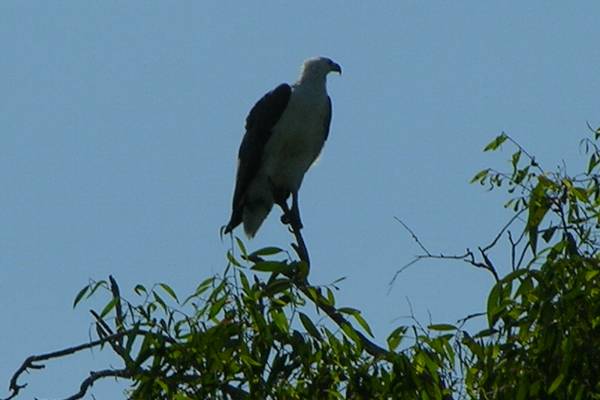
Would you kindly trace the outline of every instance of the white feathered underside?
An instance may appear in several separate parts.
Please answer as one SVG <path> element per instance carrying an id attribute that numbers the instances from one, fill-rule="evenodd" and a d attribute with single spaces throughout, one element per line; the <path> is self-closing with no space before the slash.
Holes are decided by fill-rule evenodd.
<path id="1" fill-rule="evenodd" d="M 325 123 L 329 110 L 325 81 L 297 84 L 292 87 L 292 93 L 288 104 L 280 119 L 272 130 L 272 134 L 264 149 L 262 165 L 251 185 L 248 189 L 248 196 L 253 199 L 260 199 L 260 206 L 253 209 L 245 208 L 243 218 L 245 232 L 252 237 L 269 213 L 273 205 L 274 201 L 271 189 L 271 181 L 277 188 L 284 188 L 290 192 L 295 192 L 299 190 L 305 173 L 317 158 L 322 150 L 327 132 Z"/>

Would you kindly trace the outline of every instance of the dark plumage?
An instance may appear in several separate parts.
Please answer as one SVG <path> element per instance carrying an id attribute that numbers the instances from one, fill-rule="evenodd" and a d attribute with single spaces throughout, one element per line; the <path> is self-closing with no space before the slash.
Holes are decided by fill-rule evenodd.
<path id="1" fill-rule="evenodd" d="M 332 71 L 342 72 L 340 66 L 329 59 L 323 57 L 307 60 L 304 64 L 300 78 L 294 85 L 282 84 L 262 97 L 253 107 L 246 119 L 246 130 L 238 154 L 238 166 L 230 220 L 224 229 L 227 234 L 243 222 L 246 235 L 253 237 L 275 203 L 287 209 L 287 198 L 293 194 L 292 214 L 298 221 L 289 221 L 301 225 L 298 208 L 298 193 L 304 174 L 319 154 L 328 136 L 331 120 L 331 102 L 326 90 L 326 75 Z"/>

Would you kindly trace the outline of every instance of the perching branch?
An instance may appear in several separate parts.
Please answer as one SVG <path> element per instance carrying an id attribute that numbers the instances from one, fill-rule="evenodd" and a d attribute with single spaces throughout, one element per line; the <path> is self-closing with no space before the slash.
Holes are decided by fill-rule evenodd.
<path id="1" fill-rule="evenodd" d="M 327 300 L 320 292 L 320 290 L 316 289 L 307 283 L 298 285 L 299 288 L 307 297 L 312 299 L 317 307 L 328 315 L 330 319 L 334 321 L 343 331 L 344 326 L 349 326 L 359 338 L 364 349 L 370 354 L 375 357 L 378 357 L 390 355 L 389 351 L 379 346 L 370 340 L 363 334 L 359 331 L 355 329 L 352 325 L 335 307 L 328 304 Z M 313 298 L 315 293 L 316 293 L 317 298 Z M 310 290 L 312 287 L 313 291 Z"/>
<path id="2" fill-rule="evenodd" d="M 310 260 L 308 251 L 301 232 L 302 226 L 297 215 L 294 215 L 285 201 L 279 204 L 284 214 L 282 217 L 282 222 L 289 224 L 289 228 L 290 232 L 295 236 L 296 242 L 291 244 L 301 261 L 305 261 L 310 269 Z"/>
<path id="3" fill-rule="evenodd" d="M 351 327 L 360 340 L 363 347 L 368 353 L 375 357 L 388 355 L 389 351 L 379 346 L 370 340 L 363 334 L 354 328 L 350 322 L 334 307 L 328 304 L 327 299 L 313 286 L 309 284 L 307 278 L 301 280 L 296 282 L 297 287 L 309 298 L 313 300 L 316 306 L 326 314 L 342 329 L 347 326 Z M 298 220 L 296 222 L 294 216 L 285 202 L 280 205 L 284 213 L 282 220 L 289 222 L 291 232 L 295 236 L 296 242 L 291 244 L 301 261 L 305 261 L 310 269 L 310 263 L 308 251 L 301 232 L 302 227 Z M 316 293 L 317 298 L 314 297 Z"/>

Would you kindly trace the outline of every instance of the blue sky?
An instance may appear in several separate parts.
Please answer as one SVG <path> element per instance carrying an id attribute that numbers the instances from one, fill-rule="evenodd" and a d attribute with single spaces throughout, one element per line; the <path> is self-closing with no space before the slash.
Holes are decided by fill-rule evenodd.
<path id="1" fill-rule="evenodd" d="M 5 322 L 0 332 L 0 381 L 5 385 L 25 357 L 89 340 L 91 302 L 73 311 L 70 306 L 77 291 L 91 279 L 103 279 L 112 273 L 129 296 L 135 283 L 168 282 L 178 293 L 187 293 L 209 275 L 223 271 L 229 240 L 221 241 L 217 232 L 229 217 L 237 151 L 246 114 L 258 98 L 281 82 L 296 80 L 302 60 L 313 55 L 327 55 L 342 65 L 345 74 L 328 79 L 335 112 L 330 137 L 318 165 L 308 172 L 300 194 L 305 238 L 312 254 L 312 282 L 323 285 L 345 275 L 337 303 L 361 309 L 382 344 L 395 325 L 408 322 L 408 297 L 420 321 L 449 322 L 483 309 L 492 280 L 488 274 L 459 263 L 422 262 L 402 273 L 389 294 L 387 286 L 395 271 L 420 251 L 393 216 L 403 219 L 433 252 L 458 253 L 488 242 L 510 215 L 502 208 L 504 197 L 467 183 L 475 171 L 487 166 L 502 167 L 511 155 L 507 150 L 491 156 L 480 151 L 492 137 L 506 130 L 550 169 L 565 160 L 574 170 L 581 165 L 577 141 L 587 134 L 586 122 L 600 126 L 600 49 L 599 2 L 526 2 L 270 2 L 54 2 L 6 0 L 0 3 L 0 188 L 0 302 Z M 102 368 L 115 361 L 98 351 L 48 365 L 48 369 L 25 376 L 30 385 L 23 397 L 58 398 L 72 394 L 89 370 Z M 273 213 L 249 247 L 288 246 L 291 238 Z M 96 398 L 118 398 L 122 386 L 107 382 L 93 387 Z"/>

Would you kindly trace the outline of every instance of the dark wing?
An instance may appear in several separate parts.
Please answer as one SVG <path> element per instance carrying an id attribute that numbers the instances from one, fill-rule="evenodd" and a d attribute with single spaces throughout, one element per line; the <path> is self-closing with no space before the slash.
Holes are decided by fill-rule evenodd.
<path id="1" fill-rule="evenodd" d="M 324 123 L 325 123 L 325 135 L 324 140 L 327 140 L 329 134 L 332 117 L 332 103 L 330 98 L 328 95 L 327 99 L 328 103 L 328 108 Z"/>
<path id="2" fill-rule="evenodd" d="M 246 131 L 239 149 L 238 158 L 238 167 L 232 207 L 232 216 L 224 232 L 228 233 L 241 223 L 246 190 L 260 168 L 264 147 L 270 137 L 273 126 L 278 122 L 288 103 L 291 93 L 291 87 L 287 84 L 282 84 L 265 95 L 254 105 L 246 119 Z"/>

